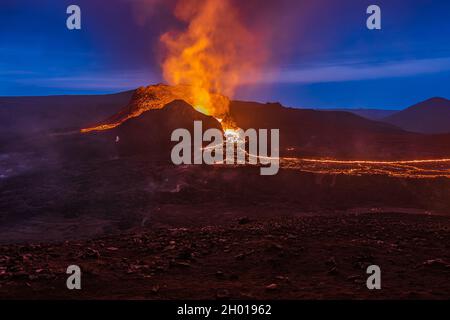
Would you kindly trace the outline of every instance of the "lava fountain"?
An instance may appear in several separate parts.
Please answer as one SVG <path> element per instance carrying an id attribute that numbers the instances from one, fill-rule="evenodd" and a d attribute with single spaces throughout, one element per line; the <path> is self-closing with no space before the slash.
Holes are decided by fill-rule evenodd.
<path id="1" fill-rule="evenodd" d="M 171 85 L 187 85 L 190 89 L 188 100 L 192 101 L 195 109 L 205 114 L 213 116 L 221 122 L 225 132 L 230 135 L 232 130 L 236 128 L 229 115 L 229 99 L 217 99 L 214 94 L 220 93 L 232 99 L 243 76 L 248 76 L 256 72 L 265 59 L 265 51 L 257 40 L 256 34 L 249 31 L 239 18 L 239 12 L 232 4 L 231 0 L 217 0 L 201 1 L 179 0 L 175 9 L 175 15 L 181 22 L 185 23 L 186 28 L 181 31 L 171 31 L 161 35 L 161 41 L 165 48 L 166 55 L 162 65 L 164 79 Z"/>

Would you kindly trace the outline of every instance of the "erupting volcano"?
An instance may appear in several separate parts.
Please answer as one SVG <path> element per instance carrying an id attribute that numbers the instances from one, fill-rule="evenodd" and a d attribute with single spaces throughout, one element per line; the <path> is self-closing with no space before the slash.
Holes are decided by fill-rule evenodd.
<path id="1" fill-rule="evenodd" d="M 85 132 L 104 130 L 114 128 L 128 119 L 136 117 L 149 110 L 160 109 L 174 100 L 183 100 L 192 106 L 201 113 L 215 117 L 222 125 L 225 135 L 232 135 L 237 126 L 229 114 L 230 100 L 234 95 L 237 87 L 244 76 L 254 75 L 266 59 L 266 51 L 256 32 L 252 32 L 241 22 L 238 11 L 229 0 L 193 1 L 179 0 L 175 8 L 174 14 L 186 27 L 181 30 L 172 30 L 163 34 L 160 39 L 164 49 L 164 59 L 162 63 L 163 78 L 171 85 L 158 85 L 138 89 L 129 105 L 123 110 L 114 116 L 101 123 L 81 130 Z"/>
<path id="2" fill-rule="evenodd" d="M 450 29 L 447 6 L 432 10 L 414 1 L 395 6 L 381 5 L 390 17 L 382 31 L 366 29 L 364 6 L 331 1 L 255 0 L 127 0 L 110 1 L 82 1 L 83 29 L 65 30 L 62 7 L 44 9 L 43 1 L 28 1 L 26 6 L 7 0 L 3 17 L 11 25 L 2 41 L 0 75 L 0 123 L 0 299 L 122 299 L 251 301 L 230 307 L 228 316 L 251 315 L 238 307 L 258 307 L 257 317 L 264 301 L 301 299 L 441 299 L 450 297 L 450 99 L 432 98 L 399 112 L 382 108 L 400 108 L 431 96 L 448 97 L 450 47 L 439 36 Z M 27 18 L 40 19 L 38 28 L 29 28 L 21 22 Z M 420 16 L 423 23 L 411 33 L 411 17 Z M 354 110 L 368 105 L 378 109 Z M 426 45 L 416 46 L 421 35 Z M 61 58 L 61 43 L 67 45 Z M 274 316 L 281 310 L 274 305 Z M 398 19 L 392 18 L 399 7 Z M 80 289 L 70 287 L 75 281 Z"/>
<path id="3" fill-rule="evenodd" d="M 159 39 L 163 49 L 162 74 L 166 84 L 154 85 L 137 89 L 127 106 L 106 120 L 82 129 L 82 133 L 113 129 L 133 118 L 141 117 L 146 112 L 163 109 L 177 100 L 182 100 L 204 115 L 213 117 L 220 123 L 226 141 L 236 142 L 240 139 L 238 132 L 241 127 L 245 130 L 250 128 L 261 129 L 265 128 L 280 129 L 281 139 L 280 155 L 288 167 L 297 167 L 298 160 L 305 169 L 305 163 L 310 163 L 309 158 L 314 157 L 314 165 L 323 164 L 322 159 L 344 160 L 358 160 L 357 165 L 368 163 L 362 160 L 372 160 L 371 165 L 382 166 L 387 165 L 383 161 L 394 161 L 418 159 L 444 159 L 447 164 L 448 152 L 447 143 L 450 138 L 446 136 L 433 137 L 414 134 L 386 124 L 367 120 L 342 113 L 324 113 L 308 110 L 296 110 L 283 107 L 277 104 L 263 105 L 233 101 L 237 88 L 249 78 L 256 79 L 268 57 L 266 45 L 269 41 L 266 35 L 258 30 L 253 30 L 242 20 L 240 9 L 230 0 L 191 1 L 179 0 L 174 9 L 174 15 L 179 22 L 179 27 L 163 33 Z M 147 153 L 155 149 L 154 145 L 167 145 L 168 136 L 165 140 L 151 140 L 151 144 L 136 144 L 136 151 Z M 138 121 L 127 124 L 127 141 L 141 140 L 135 136 L 147 134 L 142 128 L 136 131 L 130 128 L 137 125 Z M 154 127 L 152 114 L 142 121 L 148 126 Z M 175 114 L 171 112 L 164 113 L 163 118 L 169 116 L 179 119 L 184 116 Z M 119 130 L 113 135 L 119 137 L 125 130 Z M 183 120 L 191 120 L 197 116 L 187 111 L 193 118 Z M 445 167 L 444 176 L 449 171 Z M 182 112 L 185 105 L 177 111 Z M 126 144 L 121 140 L 121 147 Z M 367 170 L 371 175 L 374 170 Z M 437 172 L 437 177 L 443 173 Z M 292 166 L 293 159 L 296 164 Z"/>
<path id="4" fill-rule="evenodd" d="M 161 109 L 170 103 L 176 100 L 183 100 L 192 106 L 198 111 L 214 117 L 221 123 L 224 130 L 234 129 L 235 125 L 230 116 L 228 110 L 230 100 L 226 97 L 220 94 L 212 93 L 208 93 L 208 99 L 212 106 L 219 106 L 214 108 L 206 108 L 199 105 L 197 99 L 192 95 L 193 87 L 181 85 L 171 86 L 160 84 L 152 86 L 143 87 L 136 90 L 129 104 L 119 112 L 101 123 L 81 130 L 84 133 L 112 129 L 129 119 L 137 117 L 143 113 L 150 110 L 156 110 Z"/>

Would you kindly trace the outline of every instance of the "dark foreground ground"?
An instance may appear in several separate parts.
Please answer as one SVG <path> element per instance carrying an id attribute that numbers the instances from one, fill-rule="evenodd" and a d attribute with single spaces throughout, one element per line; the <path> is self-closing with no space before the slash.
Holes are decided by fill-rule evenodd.
<path id="1" fill-rule="evenodd" d="M 3 160 L 5 175 L 0 181 L 0 299 L 7 299 L 300 299 L 449 299 L 450 292 L 450 179 L 444 177 L 408 178 L 363 173 L 349 174 L 338 168 L 327 166 L 328 173 L 317 173 L 309 167 L 306 173 L 303 168 L 281 169 L 277 176 L 263 178 L 256 167 L 214 167 L 197 166 L 175 167 L 138 158 L 95 159 L 91 161 L 73 162 L 26 156 L 32 165 L 27 165 L 17 154 Z M 82 291 L 71 291 L 66 288 L 66 270 L 69 265 L 79 265 L 82 271 Z M 382 291 L 369 291 L 366 286 L 367 267 L 373 264 L 380 265 L 382 274 Z"/>
<path id="2" fill-rule="evenodd" d="M 5 245 L 0 247 L 0 298 L 61 299 L 335 299 L 349 298 L 354 299 L 449 299 L 450 293 L 450 217 L 392 213 L 368 213 L 341 216 L 331 215 L 250 219 L 243 216 L 224 225 L 186 228 L 145 228 L 119 235 L 103 237 L 92 240 L 69 241 L 52 244 Z M 66 268 L 74 263 L 82 268 L 82 291 L 69 291 L 66 287 Z M 372 292 L 366 288 L 366 267 L 373 264 L 380 265 L 382 273 L 382 290 Z"/>

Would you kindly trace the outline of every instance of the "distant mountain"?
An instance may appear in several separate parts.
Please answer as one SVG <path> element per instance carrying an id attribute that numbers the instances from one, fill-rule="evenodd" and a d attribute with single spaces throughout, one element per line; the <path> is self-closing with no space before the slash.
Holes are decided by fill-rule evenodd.
<path id="1" fill-rule="evenodd" d="M 382 120 L 408 131 L 431 134 L 450 133 L 450 100 L 437 97 L 421 102 L 386 118 Z"/>
<path id="2" fill-rule="evenodd" d="M 370 120 L 376 120 L 378 121 L 388 117 L 398 112 L 398 110 L 373 109 L 358 109 L 340 108 L 337 108 L 333 109 L 316 109 L 319 111 L 336 111 L 349 112 Z"/>
<path id="3" fill-rule="evenodd" d="M 280 128 L 280 153 L 285 156 L 318 157 L 328 157 L 342 159 L 381 159 L 385 160 L 400 159 L 414 159 L 444 157 L 450 156 L 450 134 L 434 136 L 408 132 L 387 123 L 369 120 L 350 113 L 337 111 L 322 111 L 292 108 L 286 108 L 279 104 L 264 104 L 248 102 L 233 101 L 230 107 L 231 116 L 240 128 Z"/>
<path id="4" fill-rule="evenodd" d="M 86 124 L 99 122 L 112 114 L 116 113 L 124 107 L 130 100 L 134 91 L 126 91 L 121 93 L 101 95 L 69 95 L 47 96 L 5 97 L 0 97 L 0 154 L 7 151 L 30 150 L 38 151 L 45 148 L 60 150 L 60 154 L 66 156 L 78 156 L 80 150 L 87 150 L 85 143 L 75 141 L 69 145 L 67 141 L 73 138 L 66 137 L 63 141 L 53 136 L 53 133 L 68 132 L 76 132 Z M 88 152 L 93 153 L 105 154 L 104 150 L 98 147 L 103 145 L 94 141 Z M 83 144 L 81 148 L 74 148 L 72 144 Z M 57 148 L 53 146 L 59 144 Z"/>
<path id="5" fill-rule="evenodd" d="M 77 129 L 91 122 L 98 122 L 117 112 L 127 104 L 131 98 L 134 91 L 121 92 L 121 93 L 101 95 L 71 95 L 27 97 L 0 97 L 0 135 L 19 135 L 64 129 Z"/>

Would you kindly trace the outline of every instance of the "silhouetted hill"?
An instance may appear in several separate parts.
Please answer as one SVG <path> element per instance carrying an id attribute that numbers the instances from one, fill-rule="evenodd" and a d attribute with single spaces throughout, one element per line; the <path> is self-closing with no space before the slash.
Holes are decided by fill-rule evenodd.
<path id="1" fill-rule="evenodd" d="M 329 111 L 321 111 L 301 109 L 286 108 L 279 104 L 262 104 L 258 103 L 233 101 L 231 105 L 231 115 L 239 127 L 246 128 L 280 128 L 280 147 L 282 155 L 345 158 L 374 159 L 395 159 L 439 157 L 445 155 L 450 155 L 450 135 L 430 136 L 407 132 L 389 124 L 369 120 L 347 112 Z"/>
<path id="2" fill-rule="evenodd" d="M 153 96 L 138 95 L 136 101 L 136 90 L 111 95 L 89 96 L 72 96 L 0 98 L 0 117 L 1 131 L 0 146 L 4 149 L 15 150 L 20 149 L 33 150 L 46 148 L 65 158 L 75 159 L 79 156 L 114 156 L 118 150 L 120 154 L 149 153 L 160 154 L 162 149 L 167 155 L 172 145 L 170 138 L 172 131 L 177 128 L 192 129 L 193 120 L 203 120 L 205 129 L 211 127 L 220 127 L 215 119 L 199 113 L 188 104 L 179 100 L 166 103 L 157 99 L 153 101 Z M 287 108 L 279 104 L 263 104 L 251 102 L 231 101 L 229 116 L 240 128 L 280 129 L 280 151 L 282 156 L 305 157 L 325 157 L 343 159 L 375 159 L 384 160 L 419 159 L 450 157 L 450 134 L 428 135 L 404 131 L 400 128 L 391 124 L 366 119 L 351 113 L 339 111 L 323 111 Z M 115 119 L 119 116 L 125 122 L 113 129 L 85 134 L 78 133 L 79 129 L 91 124 L 104 123 L 106 119 Z M 439 109 L 449 101 L 444 99 L 433 99 L 424 104 L 432 107 L 426 109 Z M 419 112 L 424 108 L 420 105 L 410 108 L 409 112 Z M 138 103 L 138 107 L 145 106 L 136 114 L 136 108 L 131 108 L 134 102 Z M 133 113 L 134 117 L 127 119 L 127 110 Z M 151 106 L 159 101 L 161 105 L 152 109 Z M 63 134 L 41 134 L 58 132 Z M 119 135 L 119 142 L 114 142 Z"/>
<path id="3" fill-rule="evenodd" d="M 431 134 L 450 133 L 450 100 L 437 97 L 419 103 L 384 119 L 385 122 L 395 125 L 408 131 Z"/>
<path id="4" fill-rule="evenodd" d="M 361 117 L 372 120 L 379 121 L 392 115 L 398 112 L 398 110 L 373 109 L 358 109 L 340 108 L 337 108 L 333 109 L 315 109 L 318 111 L 339 111 L 352 113 Z"/>
<path id="5" fill-rule="evenodd" d="M 66 95 L 56 96 L 26 97 L 0 97 L 0 134 L 15 135 L 30 134 L 45 131 L 50 131 L 66 129 L 78 129 L 90 122 L 97 122 L 102 120 L 114 113 L 118 112 L 122 107 L 128 103 L 134 91 L 120 92 L 122 93 L 103 95 Z"/>
<path id="6" fill-rule="evenodd" d="M 129 119 L 112 130 L 118 138 L 117 144 L 120 155 L 126 156 L 138 154 L 145 154 L 152 155 L 159 158 L 170 159 L 171 148 L 178 142 L 171 142 L 171 134 L 176 129 L 183 128 L 189 130 L 193 140 L 194 134 L 194 121 L 202 121 L 202 126 L 204 131 L 210 128 L 222 129 L 220 123 L 213 117 L 204 115 L 185 102 L 180 100 L 176 100 L 168 104 L 161 109 L 148 110 L 137 117 Z"/>

